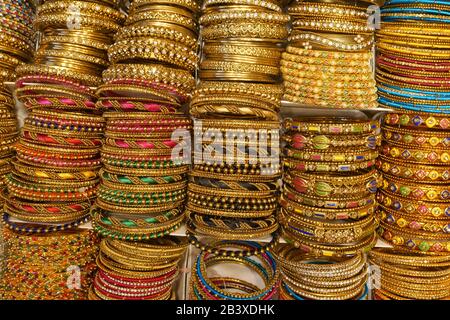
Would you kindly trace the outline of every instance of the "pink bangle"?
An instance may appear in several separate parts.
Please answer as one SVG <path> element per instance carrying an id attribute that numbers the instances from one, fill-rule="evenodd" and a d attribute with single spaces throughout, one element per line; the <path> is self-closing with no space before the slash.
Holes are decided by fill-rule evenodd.
<path id="1" fill-rule="evenodd" d="M 47 76 L 37 75 L 30 75 L 28 76 L 24 76 L 20 78 L 16 81 L 16 87 L 19 88 L 25 87 L 27 83 L 35 83 L 40 84 L 44 83 L 53 84 L 62 84 L 67 87 L 71 87 L 79 91 L 83 91 L 85 93 L 90 95 L 95 96 L 94 91 L 90 87 L 82 85 L 77 82 L 71 81 L 63 78 L 59 78 Z"/>
<path id="2" fill-rule="evenodd" d="M 186 102 L 190 97 L 190 95 L 184 92 L 173 86 L 161 83 L 158 83 L 150 81 L 137 79 L 114 79 L 114 80 L 107 83 L 112 84 L 127 84 L 140 85 L 146 87 L 150 87 L 157 90 L 162 90 L 167 91 L 175 97 L 176 97 L 178 101 L 182 104 Z"/>
<path id="3" fill-rule="evenodd" d="M 125 100 L 117 100 L 111 101 L 106 99 L 104 100 L 99 100 L 97 103 L 97 107 L 103 109 L 109 110 L 110 109 L 118 111 L 123 111 L 127 112 L 132 111 L 138 111 L 142 109 L 149 112 L 173 113 L 177 111 L 177 108 L 171 105 L 165 105 L 153 103 L 142 103 L 142 108 L 137 107 L 135 103 Z"/>

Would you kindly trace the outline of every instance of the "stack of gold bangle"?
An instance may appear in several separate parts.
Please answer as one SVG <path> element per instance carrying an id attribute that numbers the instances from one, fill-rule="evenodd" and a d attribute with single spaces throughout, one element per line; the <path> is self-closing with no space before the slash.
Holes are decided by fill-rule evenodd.
<path id="1" fill-rule="evenodd" d="M 266 120 L 270 121 L 277 120 L 282 93 L 282 89 L 279 83 L 279 69 L 283 42 L 287 36 L 287 23 L 290 17 L 283 13 L 281 8 L 277 1 L 244 1 L 240 0 L 226 1 L 209 0 L 204 3 L 203 16 L 199 19 L 202 26 L 203 52 L 203 58 L 199 70 L 200 85 L 195 92 L 190 108 L 190 114 L 197 118 L 210 118 Z"/>
<path id="2" fill-rule="evenodd" d="M 379 1 L 311 1 L 295 0 L 289 6 L 288 11 L 292 18 L 292 29 L 290 34 L 288 47 L 282 56 L 281 67 L 285 88 L 284 99 L 291 102 L 318 107 L 360 109 L 377 107 L 377 98 L 371 63 L 374 40 L 374 27 L 369 24 L 369 14 L 367 10 L 368 5 L 382 4 L 385 0 Z"/>
<path id="3" fill-rule="evenodd" d="M 100 253 L 97 259 L 97 265 L 99 269 L 95 277 L 94 282 L 89 292 L 89 300 L 167 300 L 175 298 L 174 284 L 179 274 L 179 263 L 187 247 L 187 243 L 181 238 L 167 237 L 162 239 L 140 242 L 133 242 L 109 239 L 103 239 L 100 245 Z"/>
<path id="4" fill-rule="evenodd" d="M 387 116 L 382 127 L 383 143 L 380 156 L 376 165 L 383 175 L 383 184 L 379 191 L 378 198 L 379 203 L 378 214 L 381 224 L 379 231 L 380 236 L 399 249 L 420 252 L 426 254 L 448 254 L 450 250 L 450 223 L 449 216 L 450 190 L 448 183 L 450 177 L 448 143 L 450 136 L 446 128 L 439 125 L 431 126 L 432 122 L 440 122 L 445 123 L 439 114 L 427 114 L 429 126 L 421 129 L 419 120 L 424 115 L 405 112 Z"/>
<path id="5" fill-rule="evenodd" d="M 322 254 L 339 256 L 354 254 L 360 250 L 370 249 L 375 238 L 375 196 L 379 182 L 378 174 L 374 168 L 379 142 L 379 125 L 376 121 L 342 118 L 336 119 L 312 118 L 286 119 L 284 123 L 285 133 L 282 138 L 286 144 L 284 148 L 284 159 L 283 190 L 280 200 L 281 208 L 279 219 L 285 237 L 292 240 L 296 246 L 306 251 L 313 251 Z"/>
<path id="6" fill-rule="evenodd" d="M 16 67 L 31 59 L 34 42 L 34 33 L 32 25 L 35 10 L 34 5 L 26 1 L 16 0 L 6 0 L 0 3 L 0 19 L 2 23 L 0 39 L 0 192 L 5 186 L 4 176 L 10 172 L 11 168 L 9 161 L 13 153 L 13 148 L 18 139 L 18 130 L 15 111 L 15 102 L 13 97 L 8 88 L 2 83 L 16 80 Z M 3 199 L 0 199 L 0 207 L 3 203 Z"/>
<path id="7" fill-rule="evenodd" d="M 56 232 L 51 234 L 42 234 L 31 237 L 27 234 L 10 230 L 2 227 L 2 235 L 4 239 L 4 248 L 6 257 L 2 271 L 0 298 L 4 300 L 86 300 L 88 296 L 88 290 L 92 283 L 94 273 L 96 268 L 95 263 L 95 257 L 98 251 L 97 239 L 92 231 L 86 230 Z"/>
<path id="8" fill-rule="evenodd" d="M 353 256 L 343 257 L 339 258 L 326 256 L 319 256 L 309 253 L 304 253 L 300 251 L 295 247 L 289 244 L 279 244 L 273 251 L 273 255 L 281 270 L 280 300 L 368 300 L 368 267 L 365 256 L 360 252 Z"/>
<path id="9" fill-rule="evenodd" d="M 370 252 L 370 261 L 372 269 L 374 282 L 373 298 L 377 300 L 450 300 L 450 258 L 448 255 L 430 257 L 415 253 L 407 253 L 393 249 L 381 248 L 377 248 Z"/>

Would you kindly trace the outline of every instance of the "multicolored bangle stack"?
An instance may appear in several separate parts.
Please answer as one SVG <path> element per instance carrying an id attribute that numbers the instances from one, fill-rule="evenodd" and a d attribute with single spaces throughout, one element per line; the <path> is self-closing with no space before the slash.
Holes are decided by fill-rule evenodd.
<path id="1" fill-rule="evenodd" d="M 4 176 L 11 171 L 11 167 L 9 162 L 13 154 L 13 147 L 18 139 L 18 130 L 15 109 L 15 102 L 12 95 L 4 84 L 4 82 L 15 81 L 16 77 L 15 69 L 19 65 L 27 61 L 31 58 L 34 45 L 34 33 L 32 25 L 35 9 L 33 5 L 27 1 L 17 0 L 7 0 L 0 2 L 0 21 L 2 22 L 0 40 L 1 38 L 0 51 L 0 192 L 5 186 Z M 3 199 L 0 199 L 0 207 L 3 203 Z"/>
<path id="2" fill-rule="evenodd" d="M 284 123 L 285 134 L 283 138 L 286 142 L 284 156 L 283 192 L 280 200 L 281 208 L 279 219 L 285 238 L 289 239 L 302 250 L 320 255 L 333 256 L 352 255 L 361 250 L 367 250 L 372 247 L 376 238 L 375 231 L 376 224 L 374 219 L 375 203 L 375 195 L 378 184 L 378 176 L 374 168 L 379 140 L 379 125 L 378 121 L 341 118 L 332 119 L 322 118 L 303 118 L 301 119 L 286 119 Z"/>
<path id="3" fill-rule="evenodd" d="M 108 250 L 108 244 L 113 243 L 120 247 L 133 246 L 144 252 L 148 240 L 167 236 L 179 228 L 184 220 L 184 206 L 187 190 L 187 179 L 191 153 L 190 144 L 192 124 L 181 108 L 190 100 L 195 84 L 194 72 L 197 67 L 197 23 L 198 3 L 194 0 L 134 0 L 131 5 L 124 27 L 116 34 L 115 41 L 107 51 L 111 65 L 103 74 L 103 83 L 96 92 L 99 96 L 97 107 L 103 110 L 106 119 L 105 142 L 102 148 L 101 157 L 104 166 L 100 173 L 101 181 L 95 206 L 92 211 L 94 229 L 103 236 L 113 240 L 103 240 L 102 253 L 98 259 L 99 269 L 91 298 L 112 299 L 170 299 L 174 293 L 171 286 L 179 274 L 177 264 L 185 250 L 176 251 L 169 262 L 157 257 L 157 252 L 164 253 L 166 240 L 149 242 L 153 248 L 149 256 L 129 257 L 129 253 L 121 251 L 119 257 L 131 258 L 129 262 L 115 259 Z M 143 276 L 146 282 L 130 290 Z M 118 273 L 113 272 L 117 262 L 121 264 Z M 130 270 L 130 278 L 127 272 L 122 270 Z"/>
<path id="4" fill-rule="evenodd" d="M 270 300 L 276 298 L 279 285 L 279 278 L 280 272 L 270 252 L 264 252 L 258 243 L 245 241 L 220 241 L 213 245 L 221 253 L 211 253 L 207 251 L 202 251 L 197 257 L 192 267 L 189 297 L 194 300 Z M 227 269 L 231 272 L 232 276 L 211 276 L 211 270 L 215 270 L 224 264 L 233 266 L 234 268 Z M 238 269 L 244 273 L 249 270 L 260 280 L 259 286 L 254 283 L 235 275 L 239 273 Z M 257 257 L 249 257 L 251 251 L 262 251 L 261 255 Z M 249 252 L 249 255 L 243 254 L 244 251 Z"/>
<path id="5" fill-rule="evenodd" d="M 15 230 L 9 216 L 32 223 L 41 223 L 50 225 L 48 230 L 45 226 L 29 227 L 29 232 L 45 232 L 51 229 L 62 230 L 77 226 L 88 218 L 90 207 L 99 181 L 98 172 L 100 165 L 100 152 L 105 124 L 95 107 L 95 92 L 89 87 L 99 83 L 102 68 L 106 66 L 106 49 L 110 42 L 113 34 L 124 19 L 124 15 L 117 9 L 104 4 L 81 1 L 71 1 L 59 0 L 44 3 L 38 7 L 35 24 L 44 35 L 32 64 L 21 65 L 16 69 L 20 77 L 16 83 L 16 95 L 30 112 L 25 121 L 20 140 L 16 148 L 17 157 L 13 162 L 13 172 L 7 179 L 7 189 L 4 221 Z M 77 26 L 70 25 L 70 13 L 77 14 L 80 20 Z M 92 27 L 96 27 L 98 31 L 92 31 Z"/>
<path id="6" fill-rule="evenodd" d="M 91 87 L 100 84 L 102 71 L 108 64 L 107 49 L 125 16 L 114 4 L 103 2 L 55 0 L 43 2 L 37 9 L 37 16 L 34 24 L 43 36 L 32 63 L 19 65 L 16 70 L 19 78 L 16 82 L 16 95 L 19 101 L 23 102 L 29 113 L 26 119 L 19 142 L 16 147 L 17 156 L 12 162 L 13 172 L 6 177 L 7 191 L 1 196 L 5 198 L 3 221 L 12 231 L 30 234 L 44 234 L 72 229 L 74 233 L 84 234 L 77 227 L 90 219 L 90 207 L 94 200 L 99 179 L 100 159 L 100 151 L 105 123 L 95 106 L 96 93 Z M 44 270 L 54 263 L 49 259 L 35 259 L 36 268 Z M 62 290 L 52 286 L 42 298 L 52 294 L 54 298 L 62 298 Z M 86 282 L 83 282 L 77 298 L 87 298 Z M 28 285 L 39 286 L 43 283 L 32 279 Z M 74 258 L 73 265 L 82 265 Z M 61 250 L 65 249 L 62 242 Z M 63 253 L 59 259 L 64 259 Z M 88 255 L 82 254 L 83 259 Z"/>
<path id="7" fill-rule="evenodd" d="M 370 262 L 372 265 L 372 269 L 376 275 L 375 289 L 372 297 L 376 300 L 450 300 L 450 256 L 424 256 L 420 254 L 415 254 L 407 253 L 393 249 L 378 248 L 370 251 Z"/>
<path id="8" fill-rule="evenodd" d="M 289 244 L 279 244 L 273 251 L 273 255 L 281 271 L 280 300 L 367 300 L 369 291 L 367 283 L 368 277 L 368 266 L 366 260 L 365 255 L 360 252 L 353 256 L 341 258 L 311 255 L 300 251 L 295 247 Z"/>
<path id="9" fill-rule="evenodd" d="M 390 108 L 404 109 L 416 112 L 428 112 L 446 114 L 450 114 L 450 83 L 448 75 L 450 68 L 450 44 L 448 26 L 450 22 L 447 16 L 450 12 L 450 3 L 443 1 L 388 0 L 381 11 L 382 21 L 381 28 L 377 34 L 377 71 L 376 76 L 378 83 L 379 103 Z"/>
<path id="10" fill-rule="evenodd" d="M 377 166 L 383 175 L 383 183 L 378 195 L 378 216 L 381 222 L 379 232 L 382 237 L 396 247 L 401 249 L 429 254 L 448 254 L 450 250 L 450 189 L 448 183 L 450 178 L 448 145 L 450 141 L 450 134 L 447 130 L 438 125 L 428 128 L 425 121 L 430 124 L 448 121 L 446 117 L 435 114 L 394 113 L 386 115 L 382 129 L 383 143 L 380 156 L 377 162 Z"/>
<path id="11" fill-rule="evenodd" d="M 3 228 L 4 248 L 7 258 L 4 264 L 3 276 L 0 282 L 2 289 L 0 298 L 6 300 L 78 300 L 87 298 L 88 289 L 92 282 L 95 265 L 95 257 L 98 251 L 94 232 L 86 230 L 74 232 L 70 231 L 65 231 L 48 234 L 42 234 L 31 236 Z"/>
<path id="12" fill-rule="evenodd" d="M 96 260 L 99 268 L 89 293 L 89 300 L 161 300 L 176 299 L 173 289 L 174 283 L 177 279 L 179 274 L 178 264 L 188 245 L 182 238 L 166 237 L 149 241 L 133 242 L 109 239 L 103 239 L 100 245 L 100 253 Z"/>
<path id="13" fill-rule="evenodd" d="M 292 29 L 286 51 L 282 54 L 281 67 L 285 87 L 284 100 L 314 107 L 343 108 L 361 109 L 377 107 L 377 97 L 371 62 L 374 42 L 374 27 L 369 22 L 369 14 L 367 9 L 369 5 L 381 5 L 385 0 L 337 1 L 311 1 L 295 0 L 289 6 L 288 11 L 292 18 Z"/>

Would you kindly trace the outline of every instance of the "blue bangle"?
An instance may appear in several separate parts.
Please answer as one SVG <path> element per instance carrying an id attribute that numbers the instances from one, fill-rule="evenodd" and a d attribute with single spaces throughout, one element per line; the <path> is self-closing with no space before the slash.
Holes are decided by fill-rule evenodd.
<path id="1" fill-rule="evenodd" d="M 389 5 L 408 4 L 414 4 L 418 5 L 423 4 L 433 4 L 438 5 L 449 6 L 450 4 L 448 1 L 432 0 L 386 0 L 385 4 L 383 5 L 387 6 Z"/>
<path id="2" fill-rule="evenodd" d="M 392 89 L 406 92 L 415 93 L 433 96 L 437 98 L 435 99 L 438 100 L 441 96 L 450 98 L 450 92 L 449 92 L 427 91 L 415 89 L 405 88 L 393 85 L 387 84 L 380 82 L 384 87 L 387 87 Z"/>
<path id="3" fill-rule="evenodd" d="M 246 298 L 240 298 L 230 297 L 223 293 L 219 292 L 210 286 L 205 279 L 200 269 L 200 263 L 203 256 L 205 252 L 199 254 L 197 258 L 195 268 L 197 276 L 200 281 L 205 288 L 213 294 L 221 298 L 229 300 L 229 299 L 244 300 L 256 300 L 268 294 L 273 288 L 269 288 L 263 292 L 261 294 Z M 267 270 L 259 263 L 247 257 L 243 257 L 242 259 L 251 264 L 257 268 L 261 271 L 265 280 L 269 280 L 270 276 Z M 270 265 L 275 275 L 277 268 L 274 258 L 269 252 L 265 252 L 263 255 L 265 261 Z M 259 249 L 263 247 L 259 244 L 251 241 L 223 241 L 224 244 L 231 243 L 229 244 L 236 243 L 245 245 Z M 200 300 L 201 298 L 197 290 L 197 293 L 193 292 Z"/>
<path id="4" fill-rule="evenodd" d="M 387 106 L 390 107 L 401 109 L 411 110 L 415 111 L 433 113 L 446 114 L 450 114 L 450 106 L 435 106 L 416 104 L 400 103 L 389 100 L 383 97 L 379 97 L 378 101 L 379 103 Z"/>
<path id="5" fill-rule="evenodd" d="M 401 8 L 395 7 L 397 8 L 387 8 L 381 9 L 381 14 L 388 13 L 408 13 L 415 14 L 413 13 L 425 14 L 423 13 L 428 14 L 443 15 L 450 16 L 450 11 L 446 11 L 433 9 L 417 8 Z M 449 8 L 450 10 L 450 5 Z"/>
<path id="6" fill-rule="evenodd" d="M 403 20 L 425 21 L 429 22 L 444 23 L 450 23 L 450 19 L 444 19 L 428 17 L 407 16 L 389 17 L 383 17 L 382 15 L 382 21 L 388 22 L 392 21 Z"/>
<path id="7" fill-rule="evenodd" d="M 389 94 L 395 96 L 407 98 L 411 98 L 423 100 L 429 100 L 430 102 L 437 101 L 450 101 L 450 96 L 446 97 L 439 97 L 426 95 L 422 96 L 420 95 L 416 95 L 412 93 L 405 93 L 393 91 L 384 88 L 378 87 L 378 91 Z"/>

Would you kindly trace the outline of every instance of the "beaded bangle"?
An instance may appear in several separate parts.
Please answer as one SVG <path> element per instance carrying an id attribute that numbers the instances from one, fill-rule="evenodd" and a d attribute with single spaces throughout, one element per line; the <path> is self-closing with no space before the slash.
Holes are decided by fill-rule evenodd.
<path id="1" fill-rule="evenodd" d="M 289 229 L 286 229 L 282 226 L 281 228 L 283 237 L 288 243 L 292 243 L 296 247 L 303 251 L 308 253 L 312 253 L 319 256 L 329 256 L 344 257 L 353 256 L 360 252 L 366 252 L 370 251 L 375 244 L 377 239 L 377 236 L 375 232 L 370 236 L 358 243 L 350 245 L 342 246 L 344 245 L 336 246 L 324 245 L 316 243 L 311 242 L 306 239 L 301 238 L 290 233 Z"/>
<path id="2" fill-rule="evenodd" d="M 88 222 L 90 218 L 89 216 L 83 217 L 82 219 L 69 223 L 65 224 L 48 226 L 42 225 L 36 225 L 16 223 L 11 221 L 9 213 L 3 213 L 3 221 L 4 225 L 8 227 L 8 228 L 17 232 L 30 233 L 40 233 L 44 234 L 48 233 L 57 232 L 65 230 L 74 229 L 80 225 Z"/>
<path id="3" fill-rule="evenodd" d="M 35 141 L 39 143 L 42 143 L 46 145 L 57 145 L 64 146 L 62 145 L 82 147 L 87 148 L 92 147 L 101 146 L 102 142 L 102 139 L 90 138 L 86 139 L 74 137 L 75 138 L 67 137 L 63 137 L 55 135 L 44 134 L 24 128 L 23 133 L 23 139 L 30 141 Z"/>
<path id="4" fill-rule="evenodd" d="M 191 229 L 200 234 L 221 238 L 225 237 L 228 239 L 250 239 L 265 236 L 274 233 L 278 228 L 278 224 L 273 216 L 261 220 L 251 219 L 237 219 L 221 218 L 212 216 L 208 216 L 196 214 L 188 210 L 186 213 L 188 221 L 190 221 Z"/>
<path id="5" fill-rule="evenodd" d="M 289 143 L 292 148 L 300 150 L 306 148 L 310 148 L 320 150 L 332 148 L 337 147 L 341 148 L 350 147 L 358 147 L 363 146 L 371 149 L 375 149 L 378 144 L 379 146 L 379 137 L 371 134 L 367 135 L 357 136 L 339 136 L 338 140 L 334 136 L 321 135 L 317 135 L 305 136 L 299 133 L 288 135 L 284 135 L 283 140 Z"/>
<path id="6" fill-rule="evenodd" d="M 118 111 L 131 112 L 129 111 L 138 112 L 142 111 L 153 112 L 157 112 L 166 114 L 175 113 L 177 110 L 177 108 L 171 105 L 167 105 L 158 103 L 146 103 L 139 101 L 131 101 L 128 99 L 112 100 L 108 98 L 100 98 L 96 104 L 97 108 L 102 109 L 105 111 Z"/>

